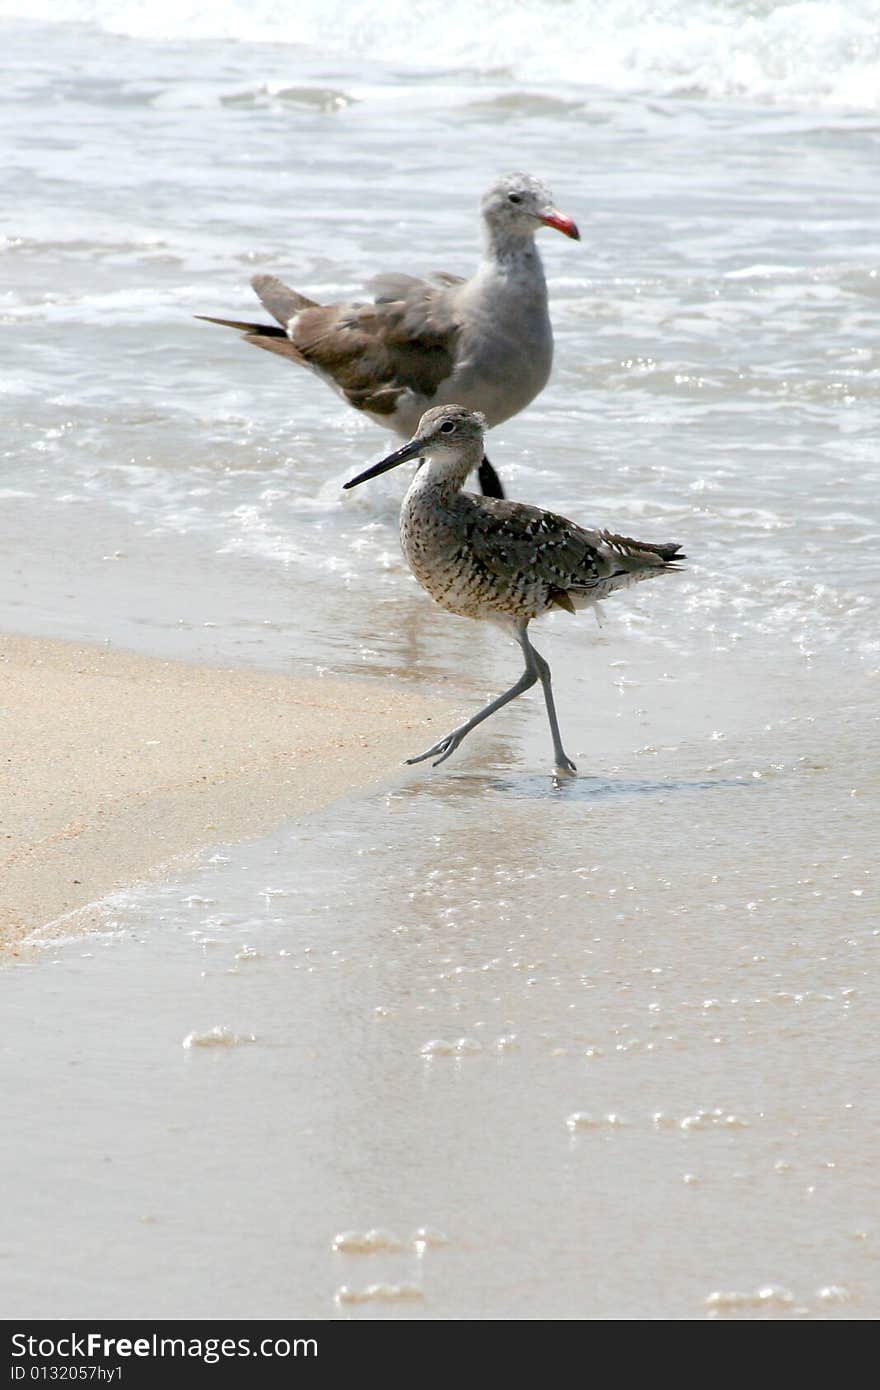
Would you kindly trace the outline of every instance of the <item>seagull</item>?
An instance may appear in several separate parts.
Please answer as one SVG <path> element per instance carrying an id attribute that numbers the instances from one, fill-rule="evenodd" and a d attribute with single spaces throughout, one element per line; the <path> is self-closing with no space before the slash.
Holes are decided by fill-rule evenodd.
<path id="1" fill-rule="evenodd" d="M 411 765 L 432 757 L 435 767 L 445 761 L 476 726 L 540 681 L 552 735 L 556 775 L 575 776 L 577 767 L 563 749 L 552 692 L 549 665 L 529 641 L 528 623 L 555 607 L 573 613 L 603 600 L 616 590 L 680 568 L 681 545 L 637 541 L 605 530 L 588 530 L 559 515 L 529 505 L 462 492 L 467 476 L 483 456 L 484 417 L 456 403 L 425 411 L 410 442 L 343 485 L 348 490 L 415 457 L 424 458 L 403 500 L 400 517 L 402 550 L 417 581 L 440 606 L 455 614 L 499 624 L 513 634 L 521 648 L 526 666 L 516 683 L 431 747 L 407 761 Z"/>
<path id="2" fill-rule="evenodd" d="M 482 196 L 481 207 L 485 243 L 483 260 L 470 280 L 440 271 L 425 279 L 395 272 L 379 275 L 368 283 L 373 301 L 321 305 L 269 275 L 256 275 L 250 283 L 278 326 L 197 315 L 201 319 L 241 331 L 247 342 L 310 368 L 354 407 L 376 423 L 406 439 L 412 436 L 426 408 L 457 402 L 482 413 L 490 429 L 524 409 L 545 386 L 552 366 L 553 342 L 543 267 L 533 234 L 546 225 L 578 241 L 581 235 L 572 219 L 558 211 L 545 184 L 525 173 L 513 173 L 497 179 Z M 486 495 L 504 497 L 496 472 L 485 455 L 478 461 L 480 484 Z"/>

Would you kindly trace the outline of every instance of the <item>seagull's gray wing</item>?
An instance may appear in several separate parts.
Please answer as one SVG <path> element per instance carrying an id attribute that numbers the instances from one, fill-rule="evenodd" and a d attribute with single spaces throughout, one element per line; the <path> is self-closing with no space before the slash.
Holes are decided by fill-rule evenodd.
<path id="1" fill-rule="evenodd" d="M 430 274 L 425 280 L 406 274 L 395 272 L 387 272 L 376 275 L 366 282 L 366 288 L 372 292 L 376 303 L 392 302 L 412 296 L 416 298 L 426 290 L 433 288 L 447 289 L 465 283 L 465 278 L 441 270 Z"/>

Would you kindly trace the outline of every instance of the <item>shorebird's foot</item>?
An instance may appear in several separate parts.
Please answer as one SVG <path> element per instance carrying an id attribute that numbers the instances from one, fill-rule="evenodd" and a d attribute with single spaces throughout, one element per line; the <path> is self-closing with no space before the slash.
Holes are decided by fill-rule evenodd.
<path id="1" fill-rule="evenodd" d="M 576 765 L 564 752 L 562 756 L 557 758 L 554 768 L 554 775 L 558 778 L 569 778 L 576 777 L 577 773 L 577 769 Z"/>
<path id="2" fill-rule="evenodd" d="M 440 755 L 432 765 L 436 767 L 452 754 L 459 745 L 469 730 L 465 729 L 457 729 L 420 754 L 405 760 L 407 765 L 412 765 L 433 757 L 436 753 Z"/>

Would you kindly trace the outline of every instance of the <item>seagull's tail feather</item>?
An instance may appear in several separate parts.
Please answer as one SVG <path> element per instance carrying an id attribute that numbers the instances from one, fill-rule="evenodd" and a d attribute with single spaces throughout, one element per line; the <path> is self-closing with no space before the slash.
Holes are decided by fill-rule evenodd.
<path id="1" fill-rule="evenodd" d="M 232 320 L 197 314 L 196 319 L 213 323 L 240 331 L 246 341 L 253 345 L 275 353 L 300 364 L 305 363 L 302 355 L 289 339 L 283 329 L 272 325 Z"/>
<path id="2" fill-rule="evenodd" d="M 206 321 L 238 330 L 244 333 L 287 338 L 284 330 L 273 325 L 267 325 L 245 321 L 240 321 L 204 315 L 196 315 L 197 320 Z"/>

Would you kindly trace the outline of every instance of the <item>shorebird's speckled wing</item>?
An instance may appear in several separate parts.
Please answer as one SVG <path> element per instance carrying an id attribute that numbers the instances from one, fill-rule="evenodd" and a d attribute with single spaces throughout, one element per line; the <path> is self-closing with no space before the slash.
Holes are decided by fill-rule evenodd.
<path id="1" fill-rule="evenodd" d="M 505 579 L 528 575 L 559 594 L 553 601 L 559 603 L 564 592 L 585 593 L 607 586 L 609 590 L 660 568 L 668 568 L 670 560 L 681 558 L 678 546 L 642 543 L 604 531 L 587 530 L 559 515 L 523 504 L 476 498 L 467 528 L 468 544 L 476 560 L 489 571 Z M 571 607 L 562 600 L 560 606 Z"/>

